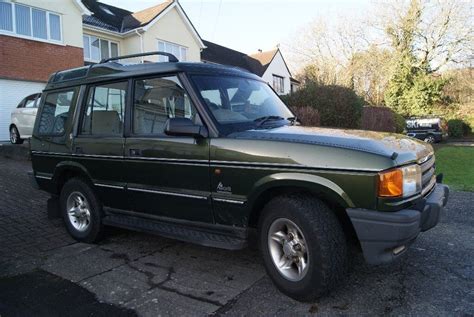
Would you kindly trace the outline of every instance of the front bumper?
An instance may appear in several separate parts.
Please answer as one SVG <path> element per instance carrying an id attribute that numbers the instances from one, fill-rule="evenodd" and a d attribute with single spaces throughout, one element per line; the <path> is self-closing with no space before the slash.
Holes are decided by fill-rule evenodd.
<path id="1" fill-rule="evenodd" d="M 406 209 L 395 212 L 383 212 L 372 210 L 352 208 L 346 209 L 355 230 L 361 245 L 363 253 L 367 263 L 372 264 L 378 264 L 390 262 L 402 254 L 413 241 L 415 240 L 419 233 L 433 228 L 438 222 L 442 211 L 448 200 L 449 194 L 449 187 L 442 184 L 436 184 L 431 193 L 424 198 L 417 209 Z"/>

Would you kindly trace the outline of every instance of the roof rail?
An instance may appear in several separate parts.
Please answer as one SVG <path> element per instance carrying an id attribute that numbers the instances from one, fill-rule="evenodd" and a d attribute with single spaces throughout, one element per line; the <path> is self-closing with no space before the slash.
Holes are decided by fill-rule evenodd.
<path id="1" fill-rule="evenodd" d="M 158 55 L 167 56 L 169 60 L 169 62 L 179 62 L 179 60 L 172 54 L 164 52 L 159 51 L 155 51 L 151 52 L 143 53 L 127 55 L 114 57 L 103 59 L 99 63 L 104 63 L 115 60 L 131 58 L 147 56 L 152 55 Z"/>

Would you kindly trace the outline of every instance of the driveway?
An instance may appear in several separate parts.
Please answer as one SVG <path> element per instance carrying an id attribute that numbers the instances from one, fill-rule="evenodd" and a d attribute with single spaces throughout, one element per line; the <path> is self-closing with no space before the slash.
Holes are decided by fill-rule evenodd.
<path id="1" fill-rule="evenodd" d="M 30 189 L 26 174 L 30 162 L 0 158 L 0 316 L 21 315 L 68 316 L 98 315 L 139 316 L 173 315 L 285 315 L 289 316 L 318 314 L 329 315 L 401 315 L 474 316 L 474 193 L 453 192 L 442 221 L 436 228 L 421 235 L 401 260 L 386 266 L 367 267 L 360 256 L 353 257 L 352 270 L 345 283 L 329 295 L 313 303 L 299 303 L 280 294 L 267 278 L 258 252 L 254 250 L 230 251 L 202 247 L 149 235 L 120 230 L 110 229 L 106 239 L 97 245 L 77 243 L 69 237 L 59 219 L 48 220 L 46 209 L 47 194 Z"/>

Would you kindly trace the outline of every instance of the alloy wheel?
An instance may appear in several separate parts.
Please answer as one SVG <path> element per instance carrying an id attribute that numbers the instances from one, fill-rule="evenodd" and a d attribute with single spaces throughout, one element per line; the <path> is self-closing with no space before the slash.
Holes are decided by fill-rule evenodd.
<path id="1" fill-rule="evenodd" d="M 89 228 L 91 220 L 91 216 L 89 204 L 87 200 L 83 194 L 79 192 L 74 192 L 69 195 L 66 205 L 67 210 L 68 218 L 72 226 L 77 230 L 81 232 L 85 231 Z"/>
<path id="2" fill-rule="evenodd" d="M 309 255 L 306 241 L 300 228 L 295 223 L 288 219 L 284 218 L 278 218 L 271 225 L 268 232 L 268 245 L 271 257 L 275 266 L 280 274 L 287 280 L 296 282 L 302 280 L 307 273 L 309 266 Z"/>

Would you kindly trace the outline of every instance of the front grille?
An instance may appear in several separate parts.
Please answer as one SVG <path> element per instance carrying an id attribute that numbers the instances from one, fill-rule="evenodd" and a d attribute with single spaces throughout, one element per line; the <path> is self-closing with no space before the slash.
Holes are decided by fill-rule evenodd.
<path id="1" fill-rule="evenodd" d="M 431 154 L 430 156 L 422 160 L 424 162 L 420 164 L 420 165 L 422 173 L 422 194 L 423 196 L 430 192 L 432 188 L 433 188 L 436 182 L 435 169 L 435 158 L 434 154 Z"/>

